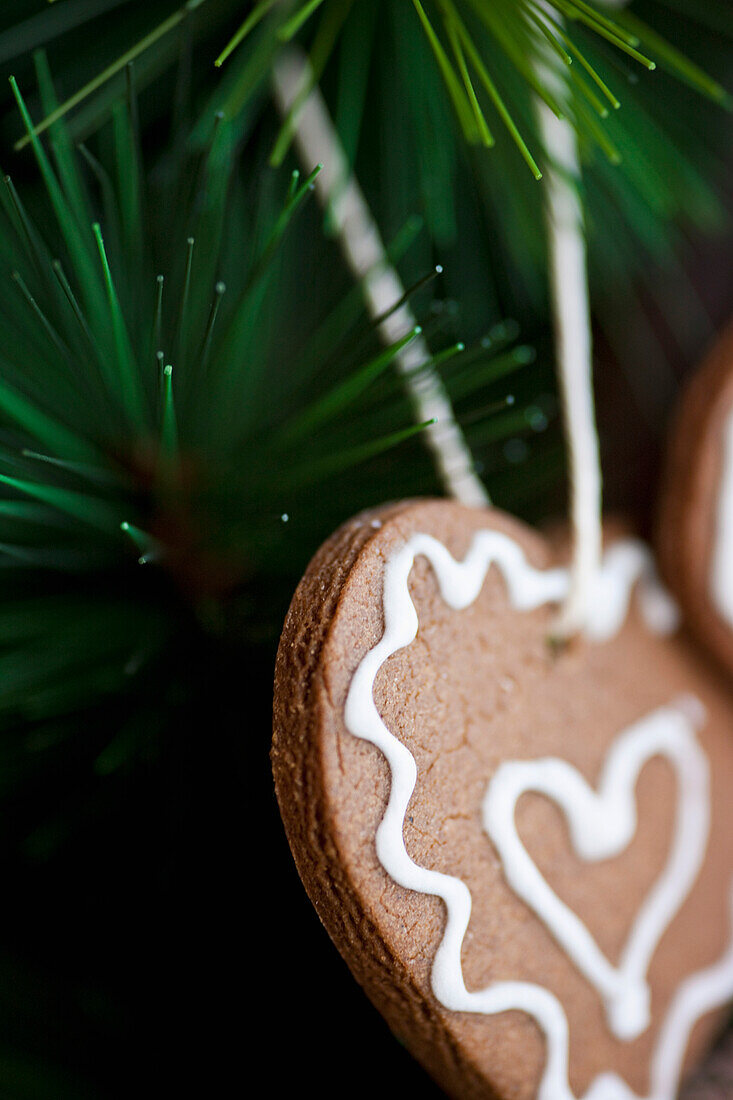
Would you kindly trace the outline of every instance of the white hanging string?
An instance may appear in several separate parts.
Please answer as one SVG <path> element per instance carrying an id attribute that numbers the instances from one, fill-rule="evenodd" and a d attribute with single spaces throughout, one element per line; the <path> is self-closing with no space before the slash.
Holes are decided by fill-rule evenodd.
<path id="1" fill-rule="evenodd" d="M 559 635 L 566 638 L 582 630 L 587 621 L 602 552 L 602 482 L 593 393 L 592 344 L 584 218 L 579 192 L 580 168 L 576 134 L 570 122 L 558 118 L 538 96 L 535 105 L 543 145 L 549 162 L 544 181 L 550 285 L 553 311 L 555 352 L 569 466 L 572 549 L 569 591 L 554 627 Z M 545 48 L 538 70 L 544 84 L 559 91 L 566 75 L 559 70 L 559 60 Z"/>
<path id="2" fill-rule="evenodd" d="M 349 166 L 319 89 L 315 85 L 297 109 L 295 136 L 301 159 L 308 170 L 320 163 L 323 167 L 316 179 L 315 186 L 319 199 L 328 212 L 346 262 L 362 289 L 369 314 L 376 322 L 381 339 L 388 345 L 397 343 L 415 328 L 417 322 L 407 302 L 394 310 L 395 304 L 403 299 L 406 290 L 388 259 L 385 247 L 365 199 Z M 426 440 L 446 492 L 458 501 L 471 506 L 486 506 L 490 498 L 477 474 L 469 448 L 455 417 L 449 397 L 437 373 L 426 366 L 432 355 L 423 337 L 418 336 L 397 354 L 396 366 L 412 402 L 418 422 L 433 421 L 425 430 Z M 308 85 L 311 73 L 307 57 L 296 47 L 280 53 L 274 67 L 273 79 L 275 98 L 281 112 L 285 117 Z"/>
<path id="3" fill-rule="evenodd" d="M 578 191 L 580 172 L 576 135 L 569 122 L 557 118 L 542 100 L 535 100 L 542 140 L 550 162 L 544 183 L 545 191 L 549 261 L 558 378 L 568 452 L 572 549 L 569 592 L 556 622 L 556 633 L 567 637 L 581 630 L 586 621 L 602 550 L 600 463 L 592 387 L 592 348 L 583 213 Z M 396 343 L 416 327 L 416 320 L 407 302 L 394 311 L 393 306 L 404 297 L 404 287 L 387 257 L 385 247 L 361 190 L 351 172 L 319 90 L 315 85 L 297 109 L 294 138 L 305 166 L 324 164 L 315 184 L 319 199 L 328 212 L 348 265 L 362 287 L 368 310 L 386 344 Z M 434 420 L 425 434 L 446 493 L 473 507 L 489 504 L 488 495 L 475 471 L 473 461 L 442 382 L 434 371 L 423 369 L 431 354 L 423 338 L 417 337 L 395 359 L 419 421 Z M 275 98 L 285 116 L 311 81 L 308 59 L 293 47 L 279 56 L 273 74 Z M 543 53 L 542 81 L 558 85 L 565 79 L 553 55 Z"/>

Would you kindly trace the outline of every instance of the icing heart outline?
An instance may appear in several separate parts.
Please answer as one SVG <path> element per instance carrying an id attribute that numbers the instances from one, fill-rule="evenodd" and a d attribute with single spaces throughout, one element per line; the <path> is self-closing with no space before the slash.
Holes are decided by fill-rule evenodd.
<path id="1" fill-rule="evenodd" d="M 704 711 L 697 699 L 685 697 L 667 707 L 658 708 L 621 732 L 610 747 L 596 792 L 575 768 L 560 758 L 502 762 L 490 782 L 481 808 L 484 827 L 501 857 L 505 876 L 515 893 L 536 913 L 578 968 L 604 999 L 609 1030 L 622 1041 L 638 1037 L 650 1024 L 650 989 L 645 975 L 661 938 L 683 903 L 703 864 L 709 831 L 709 767 L 693 730 L 702 724 Z M 578 856 L 589 862 L 620 855 L 632 840 L 637 828 L 635 786 L 642 768 L 651 758 L 663 754 L 675 768 L 678 784 L 677 811 L 671 850 L 665 866 L 638 911 L 617 966 L 612 966 L 583 922 L 556 894 L 534 863 L 518 835 L 515 823 L 516 804 L 524 793 L 534 792 L 546 795 L 561 808 L 569 825 L 572 844 Z"/>
<path id="2" fill-rule="evenodd" d="M 350 733 L 379 747 L 388 764 L 391 776 L 388 803 L 374 837 L 379 861 L 394 881 L 408 889 L 442 898 L 446 909 L 446 926 L 432 963 L 431 980 L 434 996 L 448 1010 L 490 1015 L 520 1009 L 533 1018 L 545 1035 L 547 1053 L 537 1100 L 578 1100 L 569 1084 L 569 1026 L 561 1001 L 543 987 L 527 981 L 498 981 L 475 993 L 466 989 L 461 964 L 461 949 L 470 918 L 472 897 L 462 879 L 422 867 L 411 859 L 404 845 L 403 828 L 408 805 L 417 781 L 417 765 L 411 753 L 386 727 L 373 700 L 375 675 L 390 656 L 411 643 L 418 632 L 418 616 L 409 592 L 409 575 L 416 557 L 425 556 L 433 568 L 443 600 L 456 611 L 469 606 L 477 597 L 491 564 L 496 564 L 503 575 L 510 603 L 516 610 L 528 610 L 563 599 L 570 581 L 566 569 L 536 570 L 528 561 L 520 546 L 499 531 L 478 531 L 465 558 L 459 563 L 435 537 L 417 532 L 386 564 L 383 595 L 384 631 L 380 640 L 362 659 L 351 679 L 344 708 L 344 722 Z M 730 891 L 731 941 L 718 962 L 689 976 L 679 985 L 662 1024 L 650 1065 L 651 1090 L 645 1100 L 674 1100 L 691 1031 L 702 1015 L 725 1004 L 733 995 L 733 882 Z M 672 632 L 677 624 L 676 607 L 656 581 L 651 556 L 643 545 L 635 541 L 626 541 L 606 550 L 597 583 L 606 600 L 590 603 L 599 612 L 586 633 L 598 642 L 610 638 L 623 622 L 632 590 L 638 583 L 637 600 L 649 627 L 659 634 Z M 580 1100 L 642 1100 L 616 1073 L 599 1073 Z"/>

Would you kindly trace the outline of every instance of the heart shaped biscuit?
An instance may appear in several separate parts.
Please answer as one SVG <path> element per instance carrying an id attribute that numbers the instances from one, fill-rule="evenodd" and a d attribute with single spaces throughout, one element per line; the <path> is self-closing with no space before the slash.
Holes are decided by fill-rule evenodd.
<path id="1" fill-rule="evenodd" d="M 475 510 L 439 500 L 397 504 L 358 517 L 335 534 L 313 560 L 291 604 L 277 659 L 272 760 L 278 800 L 295 860 L 310 897 L 353 973 L 394 1031 L 452 1097 L 517 1100 L 673 1100 L 684 1074 L 708 1047 L 720 1023 L 722 1006 L 733 997 L 733 806 L 728 796 L 733 780 L 732 703 L 730 691 L 676 629 L 675 607 L 655 580 L 650 555 L 633 539 L 607 547 L 587 637 L 559 649 L 548 641 L 555 605 L 567 589 L 567 574 L 538 535 L 498 512 Z"/>

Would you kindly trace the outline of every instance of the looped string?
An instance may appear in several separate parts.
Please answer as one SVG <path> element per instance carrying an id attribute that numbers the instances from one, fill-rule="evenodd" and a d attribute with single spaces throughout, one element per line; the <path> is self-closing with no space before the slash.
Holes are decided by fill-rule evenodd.
<path id="1" fill-rule="evenodd" d="M 543 101 L 536 97 L 536 110 L 542 142 L 549 162 L 544 185 L 550 285 L 554 326 L 555 354 L 569 469 L 570 521 L 572 542 L 569 591 L 555 622 L 555 634 L 565 639 L 583 630 L 587 622 L 602 554 L 602 482 L 593 393 L 592 344 L 584 220 L 580 192 L 581 172 L 575 131 L 568 121 L 558 118 Z M 559 61 L 543 47 L 542 76 L 550 87 L 567 79 L 559 69 Z"/>

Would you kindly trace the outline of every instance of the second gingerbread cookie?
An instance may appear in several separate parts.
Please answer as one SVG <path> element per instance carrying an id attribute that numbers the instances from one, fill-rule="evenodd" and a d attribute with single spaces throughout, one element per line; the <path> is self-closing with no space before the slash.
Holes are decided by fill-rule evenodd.
<path id="1" fill-rule="evenodd" d="M 672 428 L 662 486 L 658 530 L 659 566 L 683 609 L 686 621 L 714 658 L 733 676 L 733 324 L 718 340 L 684 392 Z"/>
<path id="2" fill-rule="evenodd" d="M 326 927 L 359 981 L 396 1033 L 450 1096 L 464 1100 L 637 1100 L 673 1100 L 683 1073 L 708 1046 L 733 987 L 730 892 L 733 885 L 733 752 L 731 694 L 674 632 L 674 608 L 656 582 L 646 548 L 629 540 L 608 547 L 593 606 L 590 637 L 557 652 L 547 641 L 556 605 L 569 581 L 540 537 L 508 517 L 443 502 L 402 503 L 359 517 L 332 537 L 312 562 L 294 598 L 282 637 L 276 672 L 273 765 L 280 809 L 301 877 Z"/>

